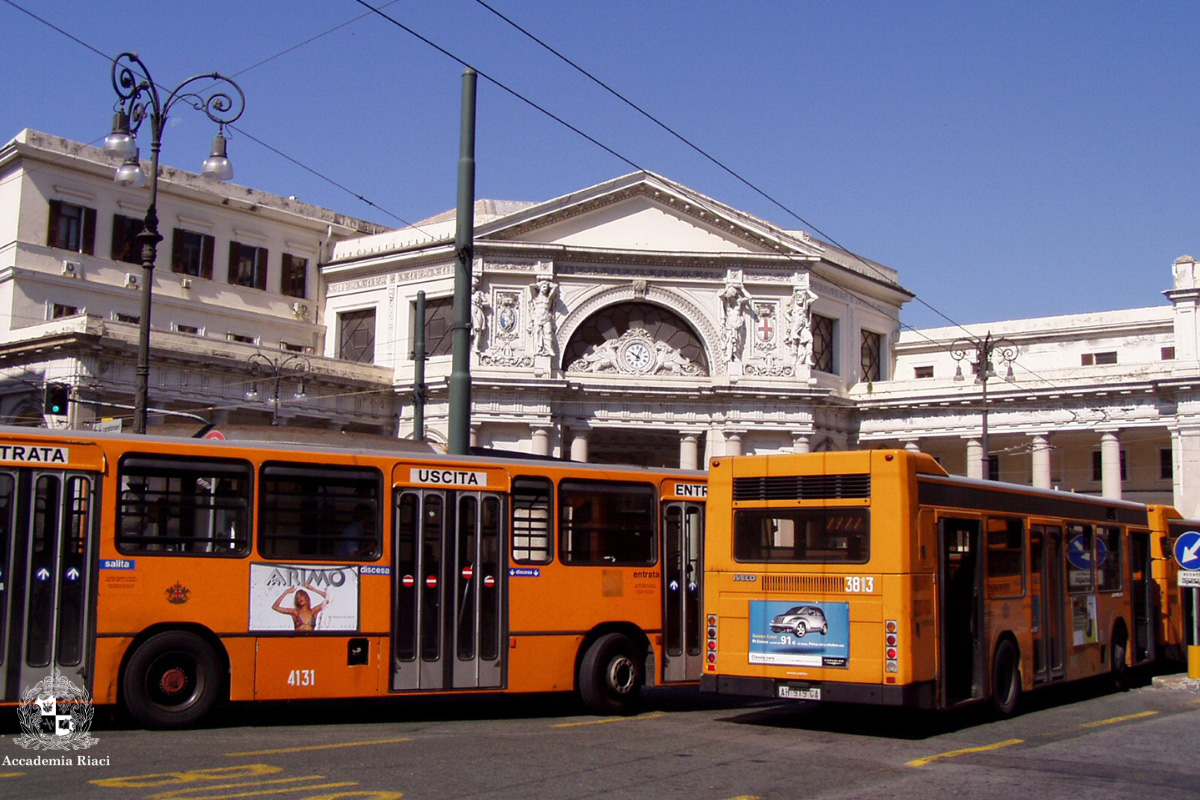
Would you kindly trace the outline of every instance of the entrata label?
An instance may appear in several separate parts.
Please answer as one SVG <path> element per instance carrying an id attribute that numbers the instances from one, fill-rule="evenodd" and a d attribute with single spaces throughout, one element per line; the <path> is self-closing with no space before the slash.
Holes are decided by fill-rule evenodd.
<path id="1" fill-rule="evenodd" d="M 40 463 L 63 464 L 69 463 L 69 449 L 64 447 L 55 447 L 8 445 L 0 444 L 0 461 L 8 461 L 22 463 Z"/>
<path id="2" fill-rule="evenodd" d="M 487 473 L 463 470 L 423 468 L 410 468 L 410 481 L 414 483 L 440 485 L 446 485 L 476 487 L 487 487 Z"/>

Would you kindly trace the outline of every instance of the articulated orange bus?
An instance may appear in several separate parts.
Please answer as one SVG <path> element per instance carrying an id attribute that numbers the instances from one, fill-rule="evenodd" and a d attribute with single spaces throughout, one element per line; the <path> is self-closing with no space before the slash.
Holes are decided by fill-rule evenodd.
<path id="1" fill-rule="evenodd" d="M 698 681 L 701 665 L 701 548 L 706 486 L 701 472 L 624 468 L 530 459 L 359 452 L 303 446 L 59 432 L 23 428 L 0 430 L 0 667 L 4 675 L 2 703 L 21 703 L 23 691 L 53 672 L 82 683 L 97 704 L 120 704 L 148 727 L 171 728 L 193 725 L 221 701 L 373 697 L 410 693 L 575 691 L 598 713 L 625 712 L 643 685 Z"/>
<path id="2" fill-rule="evenodd" d="M 988 701 L 1000 715 L 1013 713 L 1022 691 L 1124 669 L 1156 659 L 1178 621 L 1177 605 L 1163 603 L 1155 573 L 1166 533 L 1153 527 L 1146 505 L 950 476 L 928 455 L 882 450 L 717 458 L 711 462 L 705 561 L 706 660 L 701 690 L 729 694 L 941 709 Z"/>

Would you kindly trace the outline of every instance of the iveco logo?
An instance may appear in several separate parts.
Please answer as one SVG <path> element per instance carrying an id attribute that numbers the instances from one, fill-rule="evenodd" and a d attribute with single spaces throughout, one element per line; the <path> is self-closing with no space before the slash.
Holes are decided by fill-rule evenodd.
<path id="1" fill-rule="evenodd" d="M 736 582 L 757 582 L 757 576 L 750 574 L 735 574 L 732 579 Z"/>

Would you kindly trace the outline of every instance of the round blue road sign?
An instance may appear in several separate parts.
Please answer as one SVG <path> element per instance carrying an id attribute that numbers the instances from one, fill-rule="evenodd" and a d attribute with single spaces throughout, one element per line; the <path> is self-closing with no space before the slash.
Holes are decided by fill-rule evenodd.
<path id="1" fill-rule="evenodd" d="M 1185 570 L 1200 570 L 1200 532 L 1189 531 L 1180 535 L 1174 544 L 1174 556 L 1179 565 Z"/>

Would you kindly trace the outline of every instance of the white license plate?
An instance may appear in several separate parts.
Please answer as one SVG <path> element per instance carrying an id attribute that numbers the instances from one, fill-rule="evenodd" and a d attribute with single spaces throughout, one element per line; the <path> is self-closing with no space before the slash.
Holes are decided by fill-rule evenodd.
<path id="1" fill-rule="evenodd" d="M 817 687 L 807 688 L 801 688 L 785 685 L 779 685 L 777 688 L 777 696 L 781 698 L 791 699 L 819 701 L 821 698 L 821 689 Z"/>

